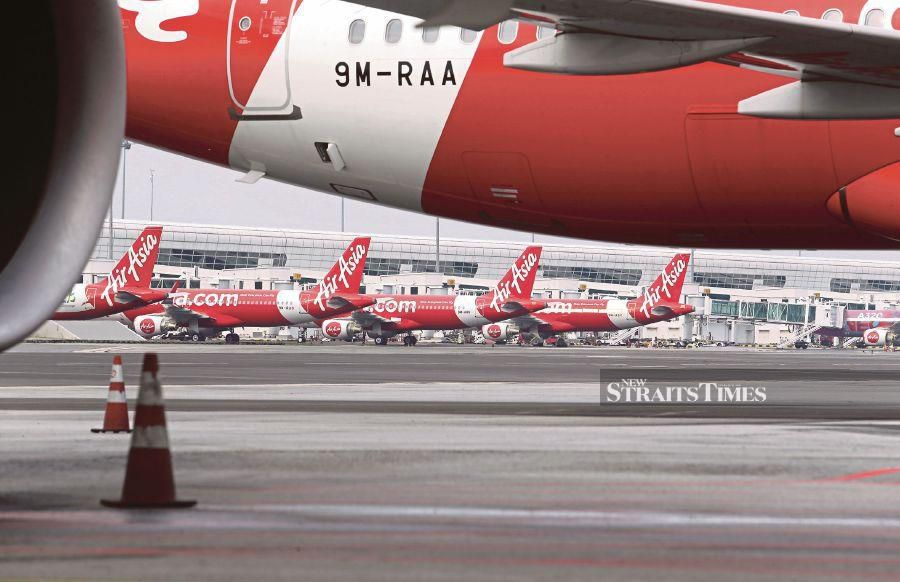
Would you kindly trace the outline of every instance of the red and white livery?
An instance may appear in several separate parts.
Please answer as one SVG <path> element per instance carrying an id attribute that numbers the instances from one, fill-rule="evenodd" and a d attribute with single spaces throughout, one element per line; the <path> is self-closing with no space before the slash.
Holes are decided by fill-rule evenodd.
<path id="1" fill-rule="evenodd" d="M 150 286 L 159 251 L 162 234 L 162 227 L 151 226 L 146 228 L 132 244 L 104 281 L 92 284 L 78 284 L 74 286 L 62 304 L 52 316 L 51 320 L 89 320 L 114 314 L 159 302 L 168 297 L 168 290 L 151 289 Z"/>
<path id="2" fill-rule="evenodd" d="M 186 330 L 192 340 L 199 341 L 218 334 L 224 330 L 231 330 L 226 336 L 226 343 L 238 343 L 239 337 L 233 330 L 242 327 L 262 327 L 305 326 L 329 317 L 336 317 L 373 304 L 374 299 L 359 293 L 370 242 L 370 237 L 359 237 L 353 240 L 319 284 L 308 290 L 249 290 L 193 289 L 170 293 L 172 297 L 163 304 L 128 311 L 122 314 L 139 334 L 147 338 L 182 329 Z"/>
<path id="3" fill-rule="evenodd" d="M 264 176 L 317 190 L 476 223 L 566 236 L 672 246 L 752 248 L 897 248 L 900 237 L 900 140 L 894 134 L 900 112 L 900 38 L 897 0 L 732 0 L 723 4 L 690 0 L 544 0 L 424 1 L 396 0 L 119 0 L 125 35 L 128 75 L 128 137 L 245 172 L 243 181 L 252 182 Z"/>
<path id="4" fill-rule="evenodd" d="M 546 303 L 540 300 L 533 300 L 531 296 L 542 249 L 538 246 L 529 246 L 516 260 L 504 276 L 491 291 L 481 296 L 465 295 L 373 295 L 374 304 L 362 310 L 355 311 L 349 318 L 324 320 L 321 327 L 325 335 L 333 339 L 347 339 L 362 332 L 374 338 L 377 344 L 385 344 L 387 339 L 396 335 L 406 333 L 405 343 L 412 346 L 417 342 L 410 332 L 417 330 L 449 330 L 479 327 L 487 323 L 500 321 L 534 312 L 544 308 Z"/>
<path id="5" fill-rule="evenodd" d="M 547 301 L 547 307 L 538 313 L 517 317 L 507 321 L 483 326 L 482 331 L 487 340 L 506 341 L 520 334 L 532 335 L 536 344 L 550 337 L 569 332 L 610 332 L 643 326 L 676 318 L 694 311 L 694 307 L 681 303 L 681 294 L 690 259 L 690 254 L 676 254 L 656 280 L 646 289 L 641 297 L 632 300 L 610 299 L 564 299 Z"/>

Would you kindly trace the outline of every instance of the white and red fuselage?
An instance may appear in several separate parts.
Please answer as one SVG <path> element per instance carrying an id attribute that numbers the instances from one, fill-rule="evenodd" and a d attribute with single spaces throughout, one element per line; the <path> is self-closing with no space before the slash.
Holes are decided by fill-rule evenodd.
<path id="1" fill-rule="evenodd" d="M 893 135 L 897 121 L 797 121 L 750 118 L 736 113 L 737 102 L 790 81 L 743 67 L 706 63 L 662 72 L 617 76 L 568 76 L 504 68 L 502 55 L 535 40 L 538 28 L 523 21 L 505 45 L 496 26 L 472 35 L 446 25 L 436 33 L 416 27 L 417 19 L 334 0 L 119 0 L 127 44 L 129 138 L 247 172 L 249 181 L 262 175 L 318 190 L 484 224 L 586 238 L 684 246 L 824 248 L 893 248 L 898 242 L 874 235 L 849 218 L 838 191 L 872 174 L 870 200 L 900 186 L 900 141 Z M 792 10 L 817 18 L 827 9 L 837 7 L 854 23 L 864 4 L 845 0 L 745 0 L 744 5 L 777 12 Z"/>
<path id="2" fill-rule="evenodd" d="M 513 318 L 506 322 L 482 326 L 482 332 L 488 339 L 506 341 L 520 333 L 532 334 L 545 338 L 569 332 L 613 332 L 670 320 L 694 312 L 694 306 L 681 303 L 681 294 L 690 259 L 690 254 L 676 254 L 660 275 L 645 291 L 642 296 L 635 299 L 569 299 L 547 300 L 547 308 L 523 318 Z"/>
<path id="3" fill-rule="evenodd" d="M 127 310 L 138 308 L 164 300 L 168 295 L 168 290 L 150 288 L 151 282 L 160 247 L 163 227 L 150 226 L 143 230 L 103 281 L 91 284 L 76 284 L 50 319 L 59 321 L 68 320 L 89 320 L 120 313 Z"/>
<path id="4" fill-rule="evenodd" d="M 141 336 L 150 337 L 181 328 L 208 336 L 223 330 L 241 327 L 272 327 L 309 325 L 330 317 L 337 317 L 372 304 L 375 299 L 358 294 L 370 243 L 370 237 L 358 237 L 352 241 L 318 285 L 309 290 L 243 290 L 191 289 L 170 293 L 169 299 L 165 302 L 123 312 L 122 316 Z"/>
<path id="5" fill-rule="evenodd" d="M 541 247 L 533 246 L 525 249 L 504 276 L 491 291 L 483 295 L 405 295 L 383 294 L 370 295 L 374 303 L 342 320 L 327 320 L 320 323 L 326 337 L 344 339 L 363 331 L 372 336 L 384 338 L 416 330 L 448 330 L 465 329 L 524 315 L 543 309 L 546 305 L 545 301 L 531 299 L 531 294 L 539 266 Z"/>

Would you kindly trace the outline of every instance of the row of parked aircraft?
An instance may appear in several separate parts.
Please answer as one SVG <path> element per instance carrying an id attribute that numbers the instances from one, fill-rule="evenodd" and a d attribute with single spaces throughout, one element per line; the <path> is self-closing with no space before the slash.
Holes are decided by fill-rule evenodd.
<path id="1" fill-rule="evenodd" d="M 533 299 L 532 293 L 542 251 L 540 246 L 527 247 L 497 284 L 482 296 L 449 295 L 361 294 L 360 289 L 371 238 L 354 238 L 319 284 L 305 290 L 257 290 L 193 289 L 155 289 L 150 286 L 162 236 L 162 228 L 153 226 L 145 228 L 103 282 L 75 285 L 52 320 L 82 320 L 113 316 L 147 339 L 184 329 L 194 341 L 225 334 L 226 343 L 239 343 L 235 329 L 246 327 L 319 327 L 327 338 L 347 340 L 364 333 L 380 345 L 396 335 L 405 335 L 404 344 L 416 344 L 412 331 L 479 329 L 490 341 L 507 341 L 522 334 L 538 341 L 570 332 L 612 332 L 674 319 L 694 311 L 694 307 L 681 302 L 682 289 L 691 255 L 676 254 L 653 283 L 637 299 Z M 819 330 L 821 336 L 862 337 L 866 346 L 884 345 L 900 326 L 900 310 L 847 310 L 842 327 Z"/>
<path id="2" fill-rule="evenodd" d="M 383 205 L 499 227 L 628 243 L 699 247 L 896 249 L 900 240 L 900 127 L 900 9 L 897 0 L 821 0 L 700 2 L 691 0 L 590 0 L 355 0 L 82 0 L 28 5 L 30 27 L 6 31 L 13 47 L 26 47 L 5 64 L 8 79 L 27 79 L 28 90 L 9 91 L 15 117 L 5 120 L 7 141 L 17 144 L 15 201 L 0 217 L 0 350 L 23 338 L 48 316 L 88 255 L 109 207 L 122 137 L 239 171 L 248 185 L 265 178 Z M 30 267 L 53 255 L 53 269 Z M 35 52 L 33 46 L 63 48 Z M 70 233 L 61 246 L 58 233 Z"/>
<path id="3" fill-rule="evenodd" d="M 52 319 L 57 320 L 81 320 L 115 316 L 147 339 L 181 329 L 187 330 L 193 340 L 225 334 L 227 344 L 240 341 L 234 329 L 244 327 L 317 326 L 331 339 L 348 339 L 364 333 L 380 345 L 393 336 L 405 335 L 404 343 L 415 345 L 413 331 L 479 328 L 490 341 L 505 341 L 522 333 L 540 340 L 571 331 L 615 331 L 677 318 L 695 309 L 680 302 L 690 254 L 676 254 L 657 279 L 637 299 L 532 299 L 532 293 L 542 250 L 540 246 L 528 246 L 490 292 L 479 296 L 461 295 L 360 294 L 360 289 L 371 238 L 362 236 L 353 240 L 319 284 L 304 290 L 246 290 L 204 289 L 155 289 L 150 286 L 162 236 L 162 227 L 148 227 L 141 233 L 103 282 L 76 285 Z"/>

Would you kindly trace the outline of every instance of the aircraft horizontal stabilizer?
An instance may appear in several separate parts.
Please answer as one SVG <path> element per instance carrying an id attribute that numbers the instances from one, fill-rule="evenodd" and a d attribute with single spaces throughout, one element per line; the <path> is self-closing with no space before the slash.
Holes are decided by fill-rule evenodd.
<path id="1" fill-rule="evenodd" d="M 139 301 L 145 304 L 150 304 L 160 302 L 168 297 L 169 291 L 167 290 L 144 288 L 126 288 L 118 291 L 115 295 L 115 303 L 130 303 Z"/>
<path id="2" fill-rule="evenodd" d="M 329 309 L 340 309 L 349 307 L 353 307 L 357 309 L 361 309 L 375 303 L 375 298 L 366 295 L 347 293 L 339 293 L 329 298 L 326 304 Z"/>
<path id="3" fill-rule="evenodd" d="M 546 301 L 539 300 L 517 299 L 518 300 L 508 301 L 503 304 L 502 308 L 503 312 L 512 313 L 523 311 L 530 313 L 544 309 L 547 305 Z"/>

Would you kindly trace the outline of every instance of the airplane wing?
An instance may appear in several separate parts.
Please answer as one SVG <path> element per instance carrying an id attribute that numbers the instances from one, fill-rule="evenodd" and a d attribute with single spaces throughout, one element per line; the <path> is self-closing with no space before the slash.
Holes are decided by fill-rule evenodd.
<path id="1" fill-rule="evenodd" d="M 505 323 L 511 323 L 517 326 L 521 330 L 533 330 L 547 324 L 542 320 L 533 314 L 530 313 L 525 315 L 505 320 Z"/>
<path id="2" fill-rule="evenodd" d="M 193 321 L 198 321 L 208 326 L 223 328 L 240 327 L 245 325 L 244 321 L 231 316 L 220 315 L 212 316 L 206 313 L 168 303 L 164 305 L 167 316 L 172 318 L 179 326 L 185 326 L 190 325 Z"/>
<path id="3" fill-rule="evenodd" d="M 204 319 L 210 319 L 208 315 L 194 310 L 183 307 L 180 307 L 170 303 L 164 304 L 166 315 L 174 319 L 177 324 L 182 325 L 186 325 L 192 321 Z"/>
<path id="4" fill-rule="evenodd" d="M 399 323 L 399 320 L 395 321 L 394 319 L 386 318 L 364 310 L 360 310 L 352 313 L 350 317 L 364 329 L 368 329 L 374 326 L 375 324 L 380 323 L 383 328 L 389 328 Z"/>
<path id="5" fill-rule="evenodd" d="M 867 12 L 862 17 L 869 25 L 837 22 L 693 0 L 594 0 L 590 2 L 571 0 L 356 0 L 360 4 L 404 13 L 424 19 L 424 25 L 454 24 L 480 30 L 508 18 L 518 18 L 555 27 L 561 34 L 544 38 L 508 52 L 504 57 L 506 67 L 535 71 L 577 75 L 609 75 L 648 72 L 712 61 L 793 78 L 795 82 L 754 96 L 750 95 L 738 105 L 738 112 L 747 115 L 782 118 L 863 119 L 900 117 L 900 33 L 888 27 L 893 14 Z M 858 15 L 851 13 L 845 16 L 856 21 Z"/>

